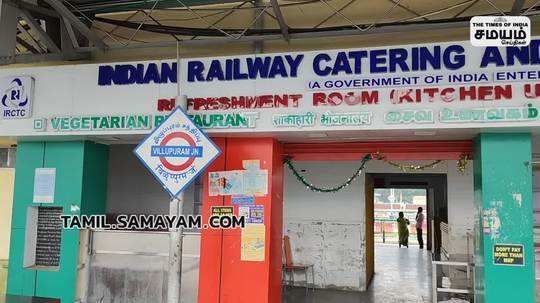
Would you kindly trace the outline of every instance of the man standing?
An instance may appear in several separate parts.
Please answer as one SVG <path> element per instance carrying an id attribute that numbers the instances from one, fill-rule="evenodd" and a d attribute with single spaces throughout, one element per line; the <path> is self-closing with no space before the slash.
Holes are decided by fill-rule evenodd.
<path id="1" fill-rule="evenodd" d="M 416 216 L 416 223 L 417 237 L 420 249 L 423 249 L 423 232 L 422 227 L 423 229 L 424 218 L 423 209 L 424 208 L 420 207 L 418 208 L 418 212 Z"/>

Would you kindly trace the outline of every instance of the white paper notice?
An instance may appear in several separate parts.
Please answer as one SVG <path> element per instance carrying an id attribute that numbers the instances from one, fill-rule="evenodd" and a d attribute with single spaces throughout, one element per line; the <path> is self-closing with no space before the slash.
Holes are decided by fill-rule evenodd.
<path id="1" fill-rule="evenodd" d="M 243 183 L 244 187 L 244 195 L 261 196 L 266 196 L 268 193 L 268 170 L 247 170 L 244 174 L 244 179 Z"/>
<path id="2" fill-rule="evenodd" d="M 33 202 L 36 203 L 54 203 L 55 186 L 56 168 L 36 168 L 35 171 L 34 183 Z"/>

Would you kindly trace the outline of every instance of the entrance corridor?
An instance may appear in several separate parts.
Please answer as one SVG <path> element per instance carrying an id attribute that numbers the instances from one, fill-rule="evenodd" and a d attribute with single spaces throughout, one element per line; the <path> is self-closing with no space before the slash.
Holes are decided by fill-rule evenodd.
<path id="1" fill-rule="evenodd" d="M 419 250 L 417 246 L 410 245 L 410 248 L 400 248 L 396 245 L 389 245 L 377 244 L 375 254 L 375 275 L 371 284 L 367 292 L 357 292 L 330 290 L 320 290 L 310 291 L 306 298 L 304 288 L 284 288 L 283 303 L 300 303 L 304 302 L 317 303 L 337 302 L 342 303 L 414 303 L 431 302 L 431 270 L 430 253 L 424 250 Z"/>

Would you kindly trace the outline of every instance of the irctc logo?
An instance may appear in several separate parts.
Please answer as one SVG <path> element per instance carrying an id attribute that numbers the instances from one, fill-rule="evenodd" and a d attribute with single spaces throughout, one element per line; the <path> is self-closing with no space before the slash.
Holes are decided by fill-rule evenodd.
<path id="1" fill-rule="evenodd" d="M 172 111 L 175 107 L 176 99 L 174 98 L 170 98 L 172 99 L 158 99 L 157 102 L 157 110 L 161 112 L 162 111 Z"/>
<path id="2" fill-rule="evenodd" d="M 33 79 L 29 77 L 18 77 L 12 79 L 4 90 L 1 100 L 3 118 L 7 119 L 16 118 L 26 118 L 30 117 L 31 109 L 30 105 L 31 101 L 33 86 Z"/>
<path id="3" fill-rule="evenodd" d="M 6 107 L 10 107 L 12 108 L 25 106 L 28 102 L 28 98 L 25 93 L 25 89 L 22 82 L 19 78 L 15 78 L 11 83 L 9 87 L 5 91 L 2 100 L 2 105 Z"/>

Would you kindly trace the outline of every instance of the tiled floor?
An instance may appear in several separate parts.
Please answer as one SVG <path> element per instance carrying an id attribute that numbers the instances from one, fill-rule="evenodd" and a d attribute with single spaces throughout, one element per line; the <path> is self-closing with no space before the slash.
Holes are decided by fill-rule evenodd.
<path id="1" fill-rule="evenodd" d="M 378 245 L 376 249 L 376 254 L 375 275 L 372 284 L 367 292 L 354 292 L 327 290 L 318 290 L 309 293 L 307 299 L 303 289 L 299 288 L 285 290 L 283 303 L 325 303 L 329 302 L 344 303 L 406 303 L 431 302 L 431 266 L 429 253 L 423 250 L 419 250 L 417 246 L 411 246 L 409 249 L 405 248 L 399 248 L 394 245 Z"/>

